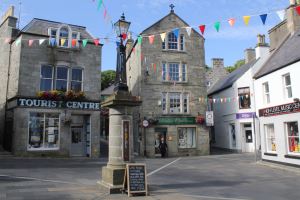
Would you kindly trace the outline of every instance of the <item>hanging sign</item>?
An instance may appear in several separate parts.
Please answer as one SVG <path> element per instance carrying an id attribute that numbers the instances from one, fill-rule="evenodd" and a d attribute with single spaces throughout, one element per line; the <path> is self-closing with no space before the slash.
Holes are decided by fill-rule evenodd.
<path id="1" fill-rule="evenodd" d="M 206 126 L 214 126 L 214 124 L 213 111 L 206 111 Z"/>

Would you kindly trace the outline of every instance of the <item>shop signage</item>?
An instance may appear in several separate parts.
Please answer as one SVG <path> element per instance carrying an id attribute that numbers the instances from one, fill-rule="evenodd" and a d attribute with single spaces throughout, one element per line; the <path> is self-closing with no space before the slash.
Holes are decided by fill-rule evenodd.
<path id="1" fill-rule="evenodd" d="M 196 124 L 196 120 L 195 117 L 171 117 L 173 118 L 169 117 L 163 117 L 159 118 L 158 126 L 159 125 L 183 125 Z"/>
<path id="2" fill-rule="evenodd" d="M 18 98 L 17 101 L 17 105 L 20 106 L 24 107 L 41 108 L 58 109 L 63 108 L 72 109 L 91 110 L 100 110 L 100 103 L 96 102 L 82 101 L 61 101 L 49 100 L 45 100 L 29 98 Z"/>
<path id="3" fill-rule="evenodd" d="M 277 115 L 287 114 L 296 112 L 300 112 L 300 102 L 296 102 L 292 103 L 276 106 L 263 109 L 260 109 L 259 112 L 259 116 L 261 117 L 265 117 Z"/>
<path id="4" fill-rule="evenodd" d="M 125 173 L 123 186 L 124 190 L 127 190 L 128 194 L 128 196 L 131 196 L 131 194 L 135 194 L 138 193 L 148 195 L 147 185 L 146 166 L 145 164 L 139 164 L 133 163 L 135 164 L 126 164 L 126 168 Z"/>
<path id="5" fill-rule="evenodd" d="M 236 115 L 236 119 L 246 119 L 255 118 L 256 117 L 256 113 L 254 112 L 250 112 L 248 113 L 237 113 Z"/>
<path id="6" fill-rule="evenodd" d="M 145 128 L 149 126 L 149 122 L 147 120 L 143 120 L 143 127 L 145 127 Z"/>
<path id="7" fill-rule="evenodd" d="M 213 111 L 206 111 L 206 126 L 214 126 L 214 124 Z"/>

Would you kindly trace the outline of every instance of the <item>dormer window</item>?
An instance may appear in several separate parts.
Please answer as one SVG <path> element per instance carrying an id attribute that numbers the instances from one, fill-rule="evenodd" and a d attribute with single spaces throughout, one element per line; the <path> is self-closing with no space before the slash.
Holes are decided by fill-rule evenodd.
<path id="1" fill-rule="evenodd" d="M 80 40 L 80 33 L 78 32 L 73 32 L 69 26 L 65 25 L 58 29 L 56 28 L 49 28 L 48 33 L 50 37 L 50 39 L 55 38 L 57 46 L 66 48 L 77 47 L 79 46 L 78 40 Z M 74 45 L 75 44 L 77 45 Z"/>
<path id="2" fill-rule="evenodd" d="M 69 39 L 68 41 L 69 36 L 69 32 L 68 28 L 64 27 L 60 29 L 59 34 L 59 46 L 65 47 L 69 47 Z"/>

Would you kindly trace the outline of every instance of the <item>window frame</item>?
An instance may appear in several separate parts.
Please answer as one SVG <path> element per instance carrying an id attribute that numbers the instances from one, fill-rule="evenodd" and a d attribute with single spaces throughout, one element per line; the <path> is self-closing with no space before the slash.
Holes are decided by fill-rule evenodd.
<path id="1" fill-rule="evenodd" d="M 275 127 L 273 123 L 269 123 L 271 124 L 264 124 L 264 131 L 265 137 L 264 135 L 265 141 L 265 151 L 268 153 L 276 153 L 277 151 L 277 145 L 276 140 Z M 271 135 L 270 134 L 270 128 L 268 127 L 273 126 L 273 134 L 274 138 L 273 139 Z M 269 149 L 269 142 L 270 140 L 271 148 L 272 149 Z M 275 146 L 275 150 L 273 150 L 273 143 Z"/>
<path id="2" fill-rule="evenodd" d="M 251 99 L 251 92 L 250 87 L 240 87 L 242 88 L 238 88 L 238 96 L 239 108 L 240 110 L 251 109 L 251 102 L 252 104 Z M 249 101 L 249 106 L 245 108 L 241 106 L 241 102 L 242 103 L 240 98 L 243 96 L 245 96 L 247 99 L 246 95 L 248 95 Z M 246 90 L 244 89 L 249 89 L 249 92 L 248 93 L 242 92 L 240 94 L 240 90 Z"/>
<path id="3" fill-rule="evenodd" d="M 172 32 L 168 32 L 170 33 L 167 33 L 164 42 L 163 40 L 161 46 L 162 50 L 177 51 L 182 52 L 186 51 L 186 45 L 185 34 L 181 33 L 181 35 L 179 32 L 176 43 L 175 41 L 170 41 L 170 37 L 171 35 L 175 37 L 177 36 Z M 171 44 L 176 44 L 177 46 L 177 48 L 169 48 L 170 43 Z"/>
<path id="4" fill-rule="evenodd" d="M 55 90 L 60 91 L 62 90 L 57 89 L 57 81 L 66 81 L 66 91 L 62 91 L 64 92 L 69 91 L 70 85 L 69 87 L 70 83 L 69 85 L 70 81 L 70 76 L 69 78 L 70 74 L 69 76 L 70 71 L 70 67 L 69 67 L 65 65 L 57 65 L 55 68 L 55 78 L 54 83 L 55 81 L 54 88 Z M 66 68 L 67 70 L 67 79 L 59 79 L 57 78 L 58 74 L 57 70 L 59 69 L 57 68 Z"/>
<path id="5" fill-rule="evenodd" d="M 285 131 L 286 143 L 286 150 L 288 155 L 300 155 L 300 151 L 299 146 L 300 148 L 299 142 L 300 144 L 299 128 L 299 124 L 297 120 L 293 120 L 295 121 L 290 121 L 284 122 Z M 298 135 L 294 136 L 292 136 L 290 137 L 297 138 L 298 136 L 298 150 L 297 152 L 293 151 L 293 152 L 291 151 L 289 143 L 290 139 L 288 127 L 289 122 L 290 123 L 296 123 L 297 125 L 298 132 L 296 134 Z"/>
<path id="6" fill-rule="evenodd" d="M 196 149 L 197 147 L 197 128 L 195 127 L 178 127 L 177 130 L 177 137 L 178 149 L 184 150 L 185 149 Z M 182 142 L 178 141 L 180 140 L 180 129 L 186 129 L 186 139 L 184 140 L 188 141 L 188 129 L 193 129 L 193 134 L 192 138 L 193 138 L 192 140 L 193 146 L 189 147 L 187 145 L 188 145 L 186 141 L 186 145 L 187 146 L 181 147 L 180 144 Z M 183 133 L 183 130 L 182 131 Z"/>
<path id="7" fill-rule="evenodd" d="M 183 62 L 165 62 L 163 61 L 161 65 L 162 65 L 162 82 L 170 82 L 183 83 L 187 83 L 188 81 L 188 70 L 187 63 Z M 173 65 L 176 64 L 178 65 L 178 80 L 171 80 L 170 71 L 170 65 Z M 184 71 L 186 72 L 183 72 L 183 66 L 185 70 Z M 175 73 L 177 73 L 176 71 Z"/>
<path id="8" fill-rule="evenodd" d="M 285 99 L 291 99 L 293 98 L 292 85 L 291 77 L 290 73 L 285 73 L 287 74 L 282 75 L 283 84 L 284 96 Z M 286 81 L 286 77 L 289 76 L 290 81 L 290 85 L 287 85 Z M 291 93 L 291 97 L 288 96 L 289 92 L 288 93 L 288 88 L 289 88 Z"/>
<path id="9" fill-rule="evenodd" d="M 42 85 L 42 81 L 43 79 L 46 80 L 51 80 L 51 90 L 53 89 L 54 83 L 54 73 L 55 69 L 52 65 L 42 64 L 40 68 L 40 85 L 39 89 L 40 91 L 44 91 L 46 90 L 42 90 L 41 85 Z M 49 78 L 43 78 L 42 75 L 42 68 L 43 66 L 47 66 L 51 67 L 52 75 L 51 79 Z"/>
<path id="10" fill-rule="evenodd" d="M 76 31 L 72 31 L 71 27 L 67 25 L 64 24 L 58 28 L 50 27 L 48 29 L 48 34 L 49 38 L 55 38 L 56 41 L 56 46 L 61 48 L 78 48 L 79 46 L 79 41 L 81 36 L 80 32 Z M 63 39 L 67 39 L 66 40 L 67 45 L 65 46 L 60 44 L 61 40 L 61 35 L 60 37 L 61 29 L 65 29 L 64 28 L 68 30 L 68 37 Z M 76 46 L 74 47 L 72 45 L 72 40 L 75 39 L 76 39 Z M 56 32 L 55 37 L 52 34 L 52 30 L 55 30 Z M 76 34 L 76 38 L 73 38 L 73 34 Z"/>
<path id="11" fill-rule="evenodd" d="M 265 105 L 270 103 L 271 102 L 270 99 L 271 101 L 270 96 L 270 91 L 269 82 L 265 82 L 262 84 L 263 94 L 263 101 Z M 268 88 L 268 93 L 266 90 L 266 85 Z"/>
<path id="12" fill-rule="evenodd" d="M 177 91 L 179 92 L 174 91 L 176 92 L 162 92 L 161 94 L 162 110 L 162 114 L 167 115 L 186 115 L 190 114 L 190 93 L 188 92 L 183 92 Z M 171 94 L 179 94 L 180 98 L 178 99 L 180 100 L 179 105 L 180 112 L 171 112 L 171 102 L 170 100 Z M 186 107 L 185 104 L 185 98 L 186 100 Z M 186 110 L 187 112 L 184 111 Z"/>
<path id="13" fill-rule="evenodd" d="M 50 112 L 29 112 L 28 116 L 28 120 L 27 125 L 28 123 L 27 138 L 27 142 L 26 147 L 27 145 L 27 151 L 56 151 L 60 150 L 60 144 L 61 128 L 60 121 L 61 123 L 61 118 L 60 113 L 54 112 L 56 113 Z M 43 130 L 42 137 L 43 135 L 42 142 L 42 147 L 38 148 L 34 148 L 30 146 L 31 136 L 30 132 L 31 114 L 43 114 Z M 45 147 L 45 143 L 46 139 L 45 140 L 46 134 L 46 115 L 48 114 L 57 115 L 58 117 L 53 119 L 59 120 L 58 121 L 58 127 L 57 147 L 51 148 L 48 147 L 48 148 Z M 49 137 L 48 138 L 49 140 Z"/>
<path id="14" fill-rule="evenodd" d="M 80 67 L 74 67 L 70 69 L 70 74 L 71 72 L 70 79 L 70 87 L 72 91 L 76 91 L 75 92 L 77 91 L 73 90 L 72 85 L 73 82 L 80 82 L 81 84 L 81 89 L 82 90 L 78 91 L 77 92 L 81 92 L 85 90 L 83 88 L 84 76 L 84 69 Z M 81 81 L 73 80 L 73 71 L 74 69 L 81 70 Z"/>

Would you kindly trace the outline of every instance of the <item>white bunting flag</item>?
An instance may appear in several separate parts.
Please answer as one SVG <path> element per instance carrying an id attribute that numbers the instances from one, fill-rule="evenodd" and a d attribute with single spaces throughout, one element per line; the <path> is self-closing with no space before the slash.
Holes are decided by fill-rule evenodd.
<path id="1" fill-rule="evenodd" d="M 39 45 L 42 45 L 44 43 L 45 39 L 40 39 L 39 41 Z"/>
<path id="2" fill-rule="evenodd" d="M 286 11 L 285 10 L 281 10 L 276 12 L 281 21 L 283 21 L 285 19 Z"/>
<path id="3" fill-rule="evenodd" d="M 161 36 L 161 40 L 164 42 L 165 41 L 166 33 L 161 33 L 160 36 Z"/>
<path id="4" fill-rule="evenodd" d="M 186 30 L 189 37 L 191 34 L 191 32 L 192 28 L 190 27 L 186 27 Z"/>

